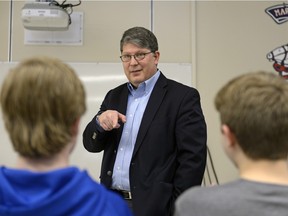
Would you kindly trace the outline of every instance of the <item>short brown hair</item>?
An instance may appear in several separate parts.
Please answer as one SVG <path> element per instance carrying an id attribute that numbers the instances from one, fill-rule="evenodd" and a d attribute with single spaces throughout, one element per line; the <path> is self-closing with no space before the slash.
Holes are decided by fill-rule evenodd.
<path id="1" fill-rule="evenodd" d="M 216 108 L 219 112 L 222 124 L 227 124 L 234 133 L 239 143 L 239 144 L 247 156 L 254 159 L 269 159 L 273 160 L 286 158 L 288 151 L 288 83 L 282 78 L 276 74 L 262 71 L 258 71 L 242 75 L 231 80 L 216 94 L 215 103 Z"/>
<path id="2" fill-rule="evenodd" d="M 80 80 L 72 68 L 58 59 L 46 57 L 30 58 L 21 62 L 14 68 L 10 70 L 2 85 L 0 98 L 4 121 L 14 148 L 20 155 L 33 158 L 44 157 L 49 157 L 59 152 L 71 140 L 71 125 L 86 111 L 84 88 Z"/>

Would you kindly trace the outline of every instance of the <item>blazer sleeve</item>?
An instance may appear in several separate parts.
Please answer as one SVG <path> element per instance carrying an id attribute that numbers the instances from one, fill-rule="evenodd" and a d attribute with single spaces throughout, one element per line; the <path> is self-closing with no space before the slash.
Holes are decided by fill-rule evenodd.
<path id="1" fill-rule="evenodd" d="M 207 131 L 205 119 L 202 110 L 200 102 L 200 97 L 199 92 L 195 89 L 191 87 L 191 90 L 185 95 L 179 108 L 179 113 L 177 119 L 176 128 L 177 156 L 178 166 L 175 175 L 174 182 L 175 194 L 175 200 L 182 192 L 190 187 L 197 185 L 201 185 L 205 169 L 206 164 L 207 148 Z"/>
<path id="2" fill-rule="evenodd" d="M 90 152 L 101 152 L 103 149 L 104 151 L 104 142 L 100 142 L 105 138 L 105 132 L 100 133 L 98 126 L 97 128 L 96 117 L 99 113 L 98 114 L 94 116 L 92 120 L 88 123 L 83 133 L 83 137 L 82 135 L 83 140 L 83 144 L 86 150 Z"/>
<path id="3" fill-rule="evenodd" d="M 100 152 L 108 148 L 107 143 L 110 145 L 116 143 L 116 139 L 121 132 L 122 128 L 111 130 L 113 131 L 105 131 L 100 129 L 96 122 L 96 116 L 109 109 L 116 110 L 121 112 L 125 112 L 117 107 L 121 105 L 125 108 L 127 99 L 128 91 L 124 84 L 114 89 L 109 91 L 106 95 L 102 103 L 98 112 L 93 118 L 87 125 L 82 135 L 83 139 L 83 144 L 86 150 L 90 152 Z"/>

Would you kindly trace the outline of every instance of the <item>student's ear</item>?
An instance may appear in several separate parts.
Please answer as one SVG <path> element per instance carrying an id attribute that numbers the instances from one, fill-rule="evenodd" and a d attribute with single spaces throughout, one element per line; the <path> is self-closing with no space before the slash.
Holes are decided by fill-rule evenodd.
<path id="1" fill-rule="evenodd" d="M 72 124 L 71 128 L 71 132 L 72 136 L 77 136 L 79 131 L 80 119 L 81 118 L 77 118 L 73 124 Z"/>
<path id="2" fill-rule="evenodd" d="M 224 123 L 221 127 L 221 131 L 223 136 L 224 136 L 226 143 L 227 146 L 228 144 L 228 147 L 231 147 L 235 145 L 236 143 L 236 139 L 235 135 L 229 126 L 225 124 Z"/>

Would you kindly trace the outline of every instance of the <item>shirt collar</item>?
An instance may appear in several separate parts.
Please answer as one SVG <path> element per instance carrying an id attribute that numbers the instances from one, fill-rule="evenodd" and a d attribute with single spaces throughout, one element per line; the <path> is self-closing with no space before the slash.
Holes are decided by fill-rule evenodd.
<path id="1" fill-rule="evenodd" d="M 157 71 L 152 77 L 145 81 L 139 84 L 138 88 L 136 89 L 134 89 L 132 84 L 129 81 L 127 84 L 129 90 L 132 95 L 134 95 L 136 91 L 140 91 L 144 93 L 149 93 L 153 88 L 160 75 L 160 73 L 159 68 Z"/>

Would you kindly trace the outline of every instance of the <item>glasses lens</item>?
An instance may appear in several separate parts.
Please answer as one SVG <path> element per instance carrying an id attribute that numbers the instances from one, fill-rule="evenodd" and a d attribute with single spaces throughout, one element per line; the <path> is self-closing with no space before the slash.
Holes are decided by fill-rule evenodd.
<path id="1" fill-rule="evenodd" d="M 135 55 L 136 60 L 141 60 L 145 58 L 145 54 L 144 53 L 140 53 Z"/>
<path id="2" fill-rule="evenodd" d="M 151 53 L 153 52 L 150 52 L 146 53 L 140 53 L 133 55 L 124 55 L 120 56 L 121 60 L 124 62 L 129 62 L 133 56 L 135 59 L 135 60 L 140 61 L 138 60 L 143 60 L 147 54 Z"/>
<path id="3" fill-rule="evenodd" d="M 131 56 L 129 55 L 122 55 L 124 56 L 120 56 L 120 57 L 123 62 L 126 62 L 131 60 Z"/>

